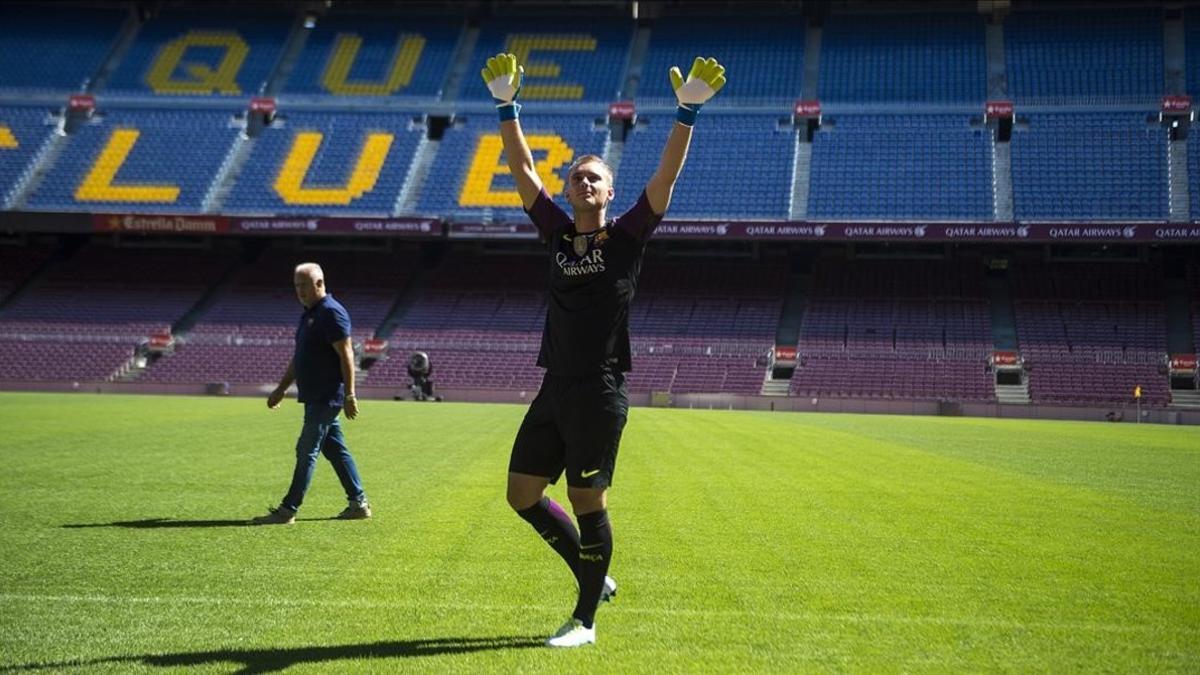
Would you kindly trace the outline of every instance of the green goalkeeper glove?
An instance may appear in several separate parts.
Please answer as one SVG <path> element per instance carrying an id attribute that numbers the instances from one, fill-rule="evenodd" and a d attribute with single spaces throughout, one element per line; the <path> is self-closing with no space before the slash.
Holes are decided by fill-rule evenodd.
<path id="1" fill-rule="evenodd" d="M 678 67 L 672 67 L 668 73 L 679 104 L 676 117 L 679 122 L 687 126 L 693 126 L 698 110 L 726 84 L 725 69 L 713 58 L 697 57 L 685 81 Z"/>
<path id="2" fill-rule="evenodd" d="M 517 65 L 515 55 L 502 53 L 488 59 L 487 64 L 481 72 L 484 81 L 494 99 L 501 121 L 517 119 L 521 106 L 515 102 L 521 88 L 523 76 L 523 67 Z"/>

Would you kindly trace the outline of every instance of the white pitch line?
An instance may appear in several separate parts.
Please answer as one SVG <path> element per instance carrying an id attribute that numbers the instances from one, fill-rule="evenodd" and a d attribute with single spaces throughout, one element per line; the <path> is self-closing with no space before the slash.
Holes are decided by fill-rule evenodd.
<path id="1" fill-rule="evenodd" d="M 1028 622 L 968 617 L 930 616 L 904 616 L 852 613 L 788 612 L 630 607 L 622 605 L 613 610 L 623 613 L 674 617 L 691 616 L 702 618 L 723 617 L 806 622 L 840 622 L 860 624 L 895 624 L 957 626 L 972 628 L 995 628 L 1013 630 L 1072 630 L 1117 633 L 1161 633 L 1200 636 L 1200 629 L 1180 626 L 1155 626 L 1139 624 L 1068 622 Z M 0 593 L 0 601 L 14 601 L 88 603 L 131 605 L 137 604 L 293 607 L 323 607 L 428 611 L 507 612 L 518 610 L 557 613 L 561 608 L 544 605 L 487 605 L 464 603 L 422 604 L 365 600 L 328 600 L 271 598 L 257 600 L 240 598 L 172 596 L 133 597 L 97 595 L 64 595 Z"/>

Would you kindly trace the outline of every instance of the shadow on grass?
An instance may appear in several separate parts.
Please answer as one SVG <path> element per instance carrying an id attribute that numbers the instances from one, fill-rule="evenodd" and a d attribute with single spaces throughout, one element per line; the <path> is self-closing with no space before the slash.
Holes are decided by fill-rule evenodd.
<path id="1" fill-rule="evenodd" d="M 250 525 L 249 519 L 233 520 L 177 520 L 170 518 L 152 518 L 143 520 L 125 521 L 118 521 L 106 523 L 65 524 L 60 527 L 67 529 L 117 527 L 135 529 L 171 528 L 200 528 L 223 527 L 242 527 Z"/>
<path id="2" fill-rule="evenodd" d="M 108 664 L 133 664 L 171 668 L 208 666 L 225 663 L 236 663 L 242 666 L 236 673 L 244 674 L 276 672 L 299 664 L 317 664 L 349 659 L 405 658 L 533 648 L 543 646 L 544 638 L 528 636 L 500 636 L 485 638 L 437 638 L 322 647 L 303 647 L 278 649 L 222 650 L 102 658 L 98 659 L 0 667 L 0 670 L 61 670 Z"/>
<path id="3" fill-rule="evenodd" d="M 151 518 L 142 520 L 126 521 L 117 521 L 109 523 L 90 523 L 68 524 L 60 525 L 64 529 L 96 528 L 113 527 L 136 529 L 177 528 L 205 528 L 228 527 L 243 527 L 254 526 L 249 519 L 227 520 L 214 519 L 210 520 L 178 520 L 171 518 Z M 313 522 L 336 521 L 341 519 L 332 516 L 313 518 L 296 518 L 297 522 Z"/>

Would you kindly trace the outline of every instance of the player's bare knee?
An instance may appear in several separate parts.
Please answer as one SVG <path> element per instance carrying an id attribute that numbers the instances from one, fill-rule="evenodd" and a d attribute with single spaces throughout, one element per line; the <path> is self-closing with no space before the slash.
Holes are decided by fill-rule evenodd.
<path id="1" fill-rule="evenodd" d="M 606 488 L 580 488 L 568 487 L 568 498 L 576 515 L 581 515 L 601 510 L 606 509 Z"/>
<path id="2" fill-rule="evenodd" d="M 507 502 L 514 511 L 522 511 L 536 504 L 541 498 L 545 489 L 535 485 L 527 484 L 516 480 L 510 479 L 507 488 Z"/>

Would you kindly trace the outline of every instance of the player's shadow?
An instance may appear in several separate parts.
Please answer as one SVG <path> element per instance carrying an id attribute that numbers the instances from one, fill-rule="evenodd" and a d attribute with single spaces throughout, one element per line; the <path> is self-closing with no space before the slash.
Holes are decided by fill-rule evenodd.
<path id="1" fill-rule="evenodd" d="M 248 519 L 232 520 L 178 520 L 171 518 L 151 518 L 142 520 L 124 521 L 117 521 L 109 523 L 89 523 L 65 524 L 60 527 L 67 529 L 94 528 L 114 527 L 136 529 L 175 528 L 202 528 L 225 527 L 242 527 L 251 525 Z"/>
<path id="2" fill-rule="evenodd" d="M 90 523 L 64 524 L 60 528 L 69 529 L 115 527 L 134 529 L 182 528 L 205 528 L 254 526 L 248 519 L 230 520 L 213 519 L 209 520 L 178 520 L 171 518 L 150 518 L 141 520 L 125 521 L 116 521 L 109 523 Z M 297 518 L 297 522 L 311 522 L 340 520 L 335 517 L 319 517 L 315 518 Z"/>
<path id="3" fill-rule="evenodd" d="M 319 664 L 348 659 L 407 658 L 542 647 L 545 638 L 529 636 L 498 636 L 483 638 L 464 637 L 458 638 L 437 638 L 322 647 L 306 647 L 275 649 L 218 650 L 135 656 L 113 657 L 82 661 L 19 665 L 12 670 L 61 670 L 109 664 L 133 664 L 171 668 L 210 666 L 227 663 L 241 664 L 238 674 L 266 673 L 280 671 L 299 664 Z"/>

